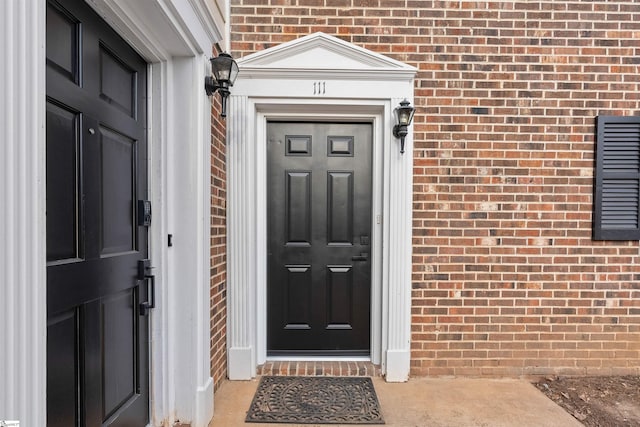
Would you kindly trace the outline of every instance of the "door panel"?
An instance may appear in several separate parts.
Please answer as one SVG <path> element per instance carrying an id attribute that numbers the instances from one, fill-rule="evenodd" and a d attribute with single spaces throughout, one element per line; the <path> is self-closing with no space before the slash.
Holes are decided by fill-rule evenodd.
<path id="1" fill-rule="evenodd" d="M 80 195 L 82 191 L 80 187 L 81 180 L 79 163 L 80 149 L 80 114 L 48 100 L 46 105 L 47 141 L 47 228 L 48 232 L 47 247 L 47 262 L 76 260 L 81 257 L 78 239 L 81 228 Z"/>
<path id="2" fill-rule="evenodd" d="M 100 127 L 100 186 L 99 190 L 102 196 L 100 202 L 100 256 L 106 256 L 113 255 L 135 250 L 136 230 L 134 219 L 135 198 L 137 185 L 137 142 L 133 139 L 104 127 Z M 112 166 L 118 164 L 118 169 Z"/>
<path id="3" fill-rule="evenodd" d="M 352 268 L 349 266 L 329 266 L 327 280 L 328 284 L 327 293 L 327 329 L 352 329 L 353 307 L 353 283 Z"/>
<path id="4" fill-rule="evenodd" d="M 48 376 L 48 426 L 143 426 L 147 424 L 149 403 L 148 338 L 149 316 L 140 316 L 139 303 L 148 299 L 146 283 L 138 278 L 137 263 L 148 257 L 147 228 L 137 226 L 137 199 L 147 199 L 147 176 L 146 107 L 146 63 L 81 0 L 49 0 L 47 10 L 47 246 Z"/>
<path id="5" fill-rule="evenodd" d="M 372 126 L 367 124 L 291 123 L 269 122 L 268 127 L 268 299 L 268 351 L 269 355 L 288 354 L 311 354 L 324 355 L 337 354 L 370 355 L 370 318 L 371 264 L 368 256 L 371 225 L 371 198 Z"/>
<path id="6" fill-rule="evenodd" d="M 101 44 L 99 47 L 100 55 L 100 98 L 115 107 L 119 109 L 127 115 L 135 118 L 137 102 L 136 94 L 137 78 L 137 74 L 136 70 L 129 67 L 126 62 L 118 57 L 116 53 L 112 52 L 105 46 Z"/>
<path id="7" fill-rule="evenodd" d="M 289 265 L 284 267 L 286 268 L 286 283 L 285 292 L 286 306 L 285 329 L 310 329 L 311 319 L 311 308 L 313 303 L 312 298 L 313 298 L 311 278 L 311 266 L 307 265 Z"/>
<path id="8" fill-rule="evenodd" d="M 287 208 L 286 214 L 287 226 L 287 244 L 300 245 L 310 245 L 311 239 L 311 224 L 310 220 L 311 216 L 311 173 L 307 171 L 298 171 L 296 172 L 287 172 L 286 204 Z"/>
<path id="9" fill-rule="evenodd" d="M 136 340 L 135 327 L 138 314 L 134 308 L 136 304 L 132 290 L 128 289 L 120 293 L 106 298 L 102 302 L 102 318 L 104 340 L 103 359 L 104 397 L 103 415 L 105 419 L 112 415 L 135 394 L 137 387 L 135 371 L 136 364 L 134 344 Z"/>
<path id="10" fill-rule="evenodd" d="M 46 26 L 47 50 L 46 55 L 48 68 L 47 72 L 54 72 L 74 83 L 78 83 L 79 79 L 79 72 L 78 61 L 80 53 L 80 26 L 78 21 L 74 17 L 58 4 L 51 2 L 47 6 Z"/>
<path id="11" fill-rule="evenodd" d="M 78 310 L 70 310 L 49 318 L 47 329 L 47 427 L 60 427 L 75 426 L 79 424 L 79 416 L 77 403 L 78 397 L 78 386 L 80 379 L 80 371 L 77 363 L 79 349 L 78 342 Z"/>
<path id="12" fill-rule="evenodd" d="M 328 181 L 327 204 L 328 214 L 327 223 L 328 235 L 327 239 L 329 245 L 352 245 L 353 233 L 353 172 L 328 172 Z"/>

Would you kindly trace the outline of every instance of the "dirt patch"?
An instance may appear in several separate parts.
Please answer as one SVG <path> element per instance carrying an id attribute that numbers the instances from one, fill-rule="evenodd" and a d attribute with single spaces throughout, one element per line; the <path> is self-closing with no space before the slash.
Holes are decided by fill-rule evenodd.
<path id="1" fill-rule="evenodd" d="M 533 384 L 547 396 L 586 426 L 611 427 L 627 426 L 632 427 L 640 427 L 640 376 L 621 376 L 617 377 L 547 377 Z"/>

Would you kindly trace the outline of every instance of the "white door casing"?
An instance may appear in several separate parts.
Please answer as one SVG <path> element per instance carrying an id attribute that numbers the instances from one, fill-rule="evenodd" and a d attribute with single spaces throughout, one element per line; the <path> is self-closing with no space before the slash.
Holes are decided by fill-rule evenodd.
<path id="1" fill-rule="evenodd" d="M 208 61 L 214 44 L 223 41 L 227 28 L 228 0 L 86 0 L 98 13 L 149 62 L 149 118 L 148 122 L 150 190 L 153 207 L 153 219 L 150 235 L 152 262 L 157 279 L 156 309 L 152 312 L 151 351 L 152 386 L 151 391 L 152 423 L 171 425 L 177 420 L 201 427 L 207 425 L 213 413 L 213 381 L 210 375 L 209 322 L 210 122 L 211 104 L 203 89 L 204 77 L 210 70 Z M 0 286 L 0 325 L 0 336 L 4 351 L 0 353 L 0 375 L 4 382 L 0 398 L 0 418 L 20 420 L 25 427 L 46 425 L 46 212 L 44 107 L 45 103 L 45 22 L 46 0 L 10 0 L 0 3 L 0 45 L 4 46 L 5 58 L 11 66 L 3 70 L 0 88 L 5 101 L 0 127 L 5 143 L 0 146 L 2 173 L 0 188 L 3 204 L 0 210 L 1 233 L 7 244 L 0 247 Z M 168 233 L 174 234 L 174 247 L 167 248 Z"/>
<path id="2" fill-rule="evenodd" d="M 256 375 L 256 367 L 266 361 L 266 262 L 267 256 L 266 195 L 266 123 L 268 119 L 372 122 L 374 131 L 374 163 L 372 245 L 372 362 L 381 365 L 387 381 L 407 381 L 409 373 L 410 353 L 412 173 L 413 158 L 411 132 L 406 139 L 406 152 L 401 154 L 398 140 L 391 134 L 394 123 L 393 110 L 403 98 L 413 102 L 413 83 L 416 72 L 415 68 L 322 33 L 316 33 L 248 56 L 238 61 L 240 72 L 231 94 L 227 121 L 228 209 L 228 363 L 230 379 L 250 379 Z"/>

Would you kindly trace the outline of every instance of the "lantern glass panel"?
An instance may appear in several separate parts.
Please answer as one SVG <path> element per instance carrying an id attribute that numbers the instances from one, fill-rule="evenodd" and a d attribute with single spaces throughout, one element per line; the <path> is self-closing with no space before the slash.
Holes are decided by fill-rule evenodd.
<path id="1" fill-rule="evenodd" d="M 231 63 L 234 62 L 232 58 L 221 55 L 211 61 L 212 67 L 212 71 L 216 79 L 219 83 L 225 81 L 229 81 L 231 67 Z"/>

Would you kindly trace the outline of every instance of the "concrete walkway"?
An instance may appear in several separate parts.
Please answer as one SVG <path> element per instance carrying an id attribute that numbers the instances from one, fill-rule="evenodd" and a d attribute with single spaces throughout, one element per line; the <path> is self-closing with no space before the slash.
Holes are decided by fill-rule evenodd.
<path id="1" fill-rule="evenodd" d="M 373 378 L 374 384 L 387 426 L 408 427 L 444 427 L 477 426 L 496 427 L 500 426 L 563 427 L 581 426 L 583 425 L 546 397 L 527 381 L 508 379 L 476 379 L 422 378 L 412 379 L 406 383 L 386 383 L 382 378 Z M 293 426 L 289 424 L 245 424 L 244 419 L 258 384 L 258 379 L 251 381 L 226 381 L 215 395 L 215 415 L 209 427 L 257 426 Z"/>

